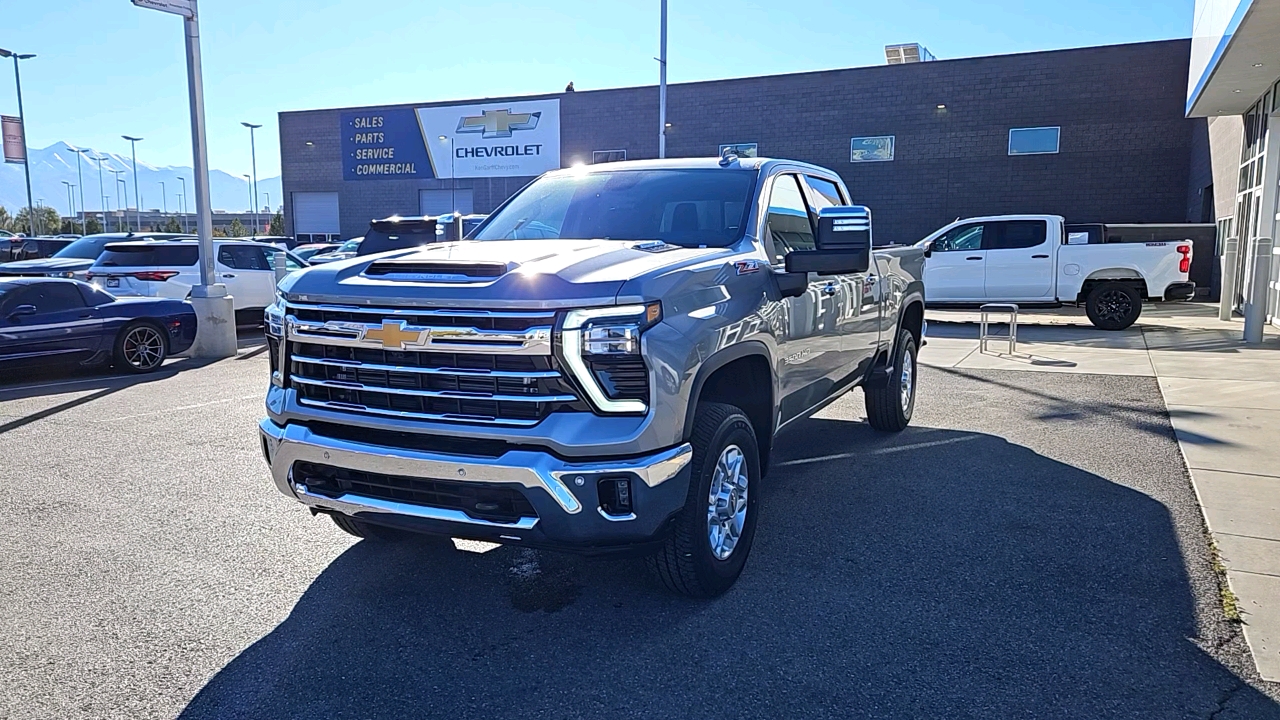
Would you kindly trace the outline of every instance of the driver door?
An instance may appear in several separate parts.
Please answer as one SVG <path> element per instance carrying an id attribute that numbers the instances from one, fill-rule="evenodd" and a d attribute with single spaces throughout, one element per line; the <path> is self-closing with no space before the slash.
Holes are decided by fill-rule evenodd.
<path id="1" fill-rule="evenodd" d="M 984 238 L 991 231 L 990 224 L 979 223 L 962 224 L 945 232 L 934 240 L 932 256 L 925 263 L 925 277 L 926 297 L 929 302 L 982 302 L 986 299 L 985 276 L 986 251 L 984 247 Z"/>

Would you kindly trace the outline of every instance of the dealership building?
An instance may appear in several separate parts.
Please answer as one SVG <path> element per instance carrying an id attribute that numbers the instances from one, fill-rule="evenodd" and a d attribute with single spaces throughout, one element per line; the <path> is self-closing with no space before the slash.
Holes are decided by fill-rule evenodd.
<path id="1" fill-rule="evenodd" d="M 856 201 L 873 209 L 877 243 L 914 241 L 958 217 L 1004 213 L 1055 213 L 1077 222 L 1140 223 L 1214 222 L 1214 192 L 1207 120 L 1187 117 L 1189 39 L 935 61 L 925 51 L 910 55 L 919 62 L 670 85 L 668 92 L 667 157 L 713 156 L 727 145 L 761 156 L 798 159 L 831 168 L 843 177 Z M 287 233 L 307 237 L 360 237 L 371 219 L 395 215 L 488 212 L 543 171 L 572 165 L 658 157 L 658 88 L 649 86 L 416 104 L 281 112 L 279 127 Z"/>

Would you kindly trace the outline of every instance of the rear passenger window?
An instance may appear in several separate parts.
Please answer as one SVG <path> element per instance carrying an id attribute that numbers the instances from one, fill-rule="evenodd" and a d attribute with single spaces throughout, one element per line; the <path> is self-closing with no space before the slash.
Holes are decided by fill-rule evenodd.
<path id="1" fill-rule="evenodd" d="M 767 229 L 774 246 L 774 260 L 779 263 L 783 262 L 787 253 L 796 250 L 813 250 L 815 246 L 814 235 L 807 208 L 807 204 L 802 195 L 796 176 L 783 174 L 775 179 L 769 203 L 767 219 Z"/>
<path id="2" fill-rule="evenodd" d="M 218 255 L 218 261 L 230 268 L 248 270 L 272 270 L 263 248 L 240 245 L 231 245 L 220 248 Z"/>
<path id="3" fill-rule="evenodd" d="M 1040 220 L 1018 220 L 1016 221 L 1004 221 L 996 224 L 996 232 L 986 239 L 986 249 L 1019 249 L 1035 247 L 1045 243 L 1047 231 L 1047 222 Z"/>

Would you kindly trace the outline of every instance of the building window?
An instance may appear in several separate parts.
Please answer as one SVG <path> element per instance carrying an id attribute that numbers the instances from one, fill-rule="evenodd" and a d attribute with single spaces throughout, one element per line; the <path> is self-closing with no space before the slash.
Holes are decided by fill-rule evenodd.
<path id="1" fill-rule="evenodd" d="M 1008 155 L 1043 154 L 1055 154 L 1059 152 L 1060 127 L 1041 127 L 1039 128 L 1014 128 L 1009 131 Z"/>
<path id="2" fill-rule="evenodd" d="M 871 137 L 855 137 L 851 139 L 850 162 L 854 163 L 867 162 L 884 162 L 894 160 L 895 142 L 895 136 L 875 136 Z"/>
<path id="3" fill-rule="evenodd" d="M 626 150 L 607 150 L 603 151 L 593 151 L 593 164 L 598 164 L 612 162 L 624 161 L 627 159 Z"/>
<path id="4" fill-rule="evenodd" d="M 732 149 L 733 153 L 740 158 L 753 158 L 758 157 L 758 143 L 735 143 L 731 144 L 720 144 L 718 155 L 723 157 L 727 149 Z"/>

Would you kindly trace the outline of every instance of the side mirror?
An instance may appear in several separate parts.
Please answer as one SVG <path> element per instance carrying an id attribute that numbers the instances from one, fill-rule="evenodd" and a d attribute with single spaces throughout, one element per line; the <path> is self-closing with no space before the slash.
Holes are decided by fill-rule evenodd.
<path id="1" fill-rule="evenodd" d="M 27 304 L 17 306 L 8 316 L 8 319 L 15 320 L 24 316 L 31 316 L 37 314 L 37 308 L 33 305 Z"/>
<path id="2" fill-rule="evenodd" d="M 934 251 L 934 241 L 926 242 L 923 249 L 923 256 L 926 258 L 930 258 Z"/>
<path id="3" fill-rule="evenodd" d="M 815 238 L 816 249 L 811 251 L 793 251 L 786 256 L 786 268 L 789 273 L 847 274 L 865 272 L 869 269 L 872 243 L 871 211 L 866 206 L 837 206 L 820 209 L 818 217 L 818 226 Z"/>

